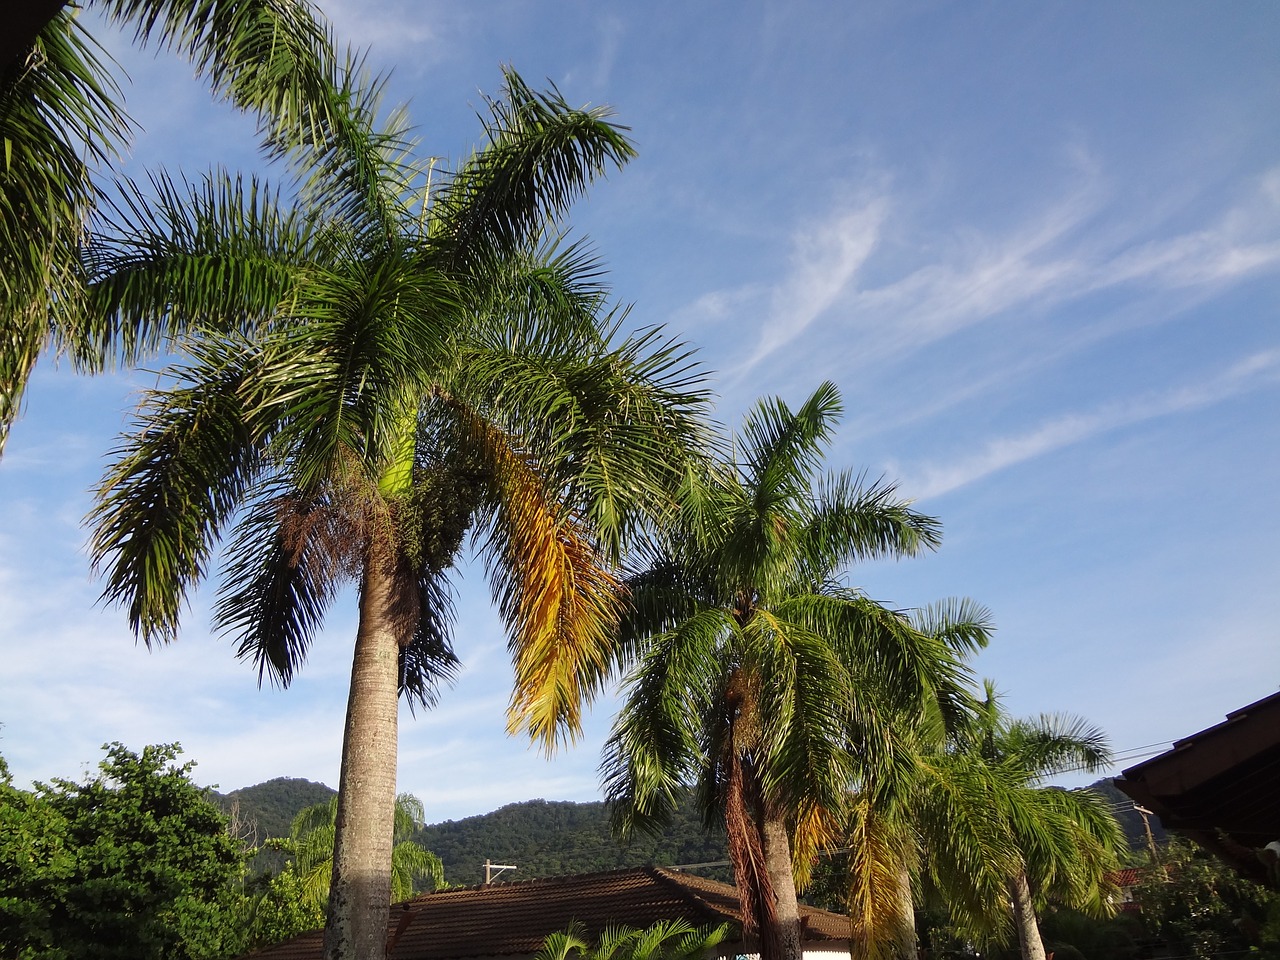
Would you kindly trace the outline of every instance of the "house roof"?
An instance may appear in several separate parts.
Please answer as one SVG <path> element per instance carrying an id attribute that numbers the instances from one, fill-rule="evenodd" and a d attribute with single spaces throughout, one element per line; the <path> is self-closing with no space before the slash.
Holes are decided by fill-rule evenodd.
<path id="1" fill-rule="evenodd" d="M 391 907 L 388 960 L 451 960 L 455 958 L 521 956 L 536 952 L 548 934 L 567 929 L 575 921 L 585 926 L 588 936 L 594 938 L 611 924 L 645 928 L 660 920 L 682 919 L 696 926 L 729 922 L 734 926 L 730 938 L 739 937 L 741 915 L 735 887 L 658 866 L 476 886 L 429 893 Z M 847 950 L 850 927 L 848 917 L 801 905 L 805 944 L 828 943 L 831 949 Z M 256 960 L 319 960 L 322 954 L 322 933 L 315 931 L 251 955 Z"/>
<path id="2" fill-rule="evenodd" d="M 1116 886 L 1122 888 L 1134 887 L 1142 882 L 1146 873 L 1146 869 L 1136 868 L 1123 868 L 1107 874 L 1107 880 Z"/>
<path id="3" fill-rule="evenodd" d="M 1155 812 L 1167 829 L 1176 829 L 1228 859 L 1246 874 L 1258 874 L 1262 868 L 1252 851 L 1280 838 L 1280 692 L 1229 713 L 1225 721 L 1175 742 L 1173 749 L 1125 770 L 1114 785 L 1137 802 Z"/>

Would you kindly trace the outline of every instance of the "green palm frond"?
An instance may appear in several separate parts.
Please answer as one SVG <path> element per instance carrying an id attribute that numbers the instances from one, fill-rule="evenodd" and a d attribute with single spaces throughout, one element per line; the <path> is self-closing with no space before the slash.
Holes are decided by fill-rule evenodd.
<path id="1" fill-rule="evenodd" d="M 1068 771 L 1096 772 L 1110 766 L 1112 756 L 1106 733 L 1082 718 L 1064 714 L 1043 714 L 1034 720 L 1012 722 L 1002 733 L 1002 753 L 1012 757 L 1025 769 L 1035 772 L 1037 777 Z"/>
<path id="2" fill-rule="evenodd" d="M 214 171 L 195 184 L 176 182 L 162 172 L 150 175 L 150 196 L 136 183 L 119 182 L 116 197 L 101 205 L 93 237 L 84 254 L 88 290 L 84 309 L 92 324 L 76 331 L 68 346 L 82 367 L 93 371 L 114 357 L 127 364 L 158 352 L 166 342 L 192 331 L 214 330 L 249 335 L 275 317 L 314 251 L 314 227 L 281 203 L 279 195 L 260 181 Z"/>
<path id="3" fill-rule="evenodd" d="M 845 747 L 851 679 L 827 639 L 767 611 L 760 611 L 743 630 L 744 646 L 753 651 L 761 677 L 760 711 L 770 718 L 765 741 L 760 752 L 761 788 L 767 801 L 790 808 L 821 807 L 834 812 L 840 810 L 854 776 L 849 754 Z"/>
<path id="4" fill-rule="evenodd" d="M 601 763 L 604 796 L 610 806 L 613 825 L 626 837 L 638 830 L 657 831 L 678 805 L 682 792 L 704 766 L 705 748 L 700 739 L 702 719 L 712 709 L 714 685 L 723 668 L 721 638 L 735 628 L 730 617 L 720 610 L 710 608 L 683 620 L 676 631 L 651 638 L 643 658 L 627 681 L 627 697 L 619 711 Z"/>
<path id="5" fill-rule="evenodd" d="M 571 241 L 559 234 L 533 237 L 530 244 L 501 255 L 489 250 L 489 260 L 474 268 L 473 275 L 485 277 L 487 282 L 467 291 L 476 297 L 471 306 L 471 319 L 462 341 L 466 345 L 498 352 L 512 348 L 541 355 L 549 349 L 563 354 L 575 345 L 592 352 L 602 348 L 612 325 L 599 319 L 610 294 L 603 263 L 585 239 Z"/>
<path id="6" fill-rule="evenodd" d="M 1007 878 L 1022 866 L 1022 854 L 997 811 L 1003 794 L 1000 783 L 992 780 L 990 768 L 966 755 L 936 753 L 922 759 L 912 802 L 912 815 L 923 844 L 923 854 L 931 879 L 955 914 L 966 918 L 967 929 L 994 936 L 1007 928 L 1009 920 L 1006 898 Z"/>
<path id="7" fill-rule="evenodd" d="M 532 960 L 569 960 L 574 956 L 585 956 L 590 950 L 585 927 L 581 922 L 575 921 L 568 930 L 555 932 L 547 936 L 542 946 L 534 956 Z"/>
<path id="8" fill-rule="evenodd" d="M 696 927 L 682 919 L 657 922 L 642 930 L 637 931 L 630 941 L 625 953 L 625 960 L 693 960 L 700 957 L 723 940 L 728 932 L 728 924 L 712 926 Z M 599 960 L 608 960 L 605 956 Z"/>
<path id="9" fill-rule="evenodd" d="M 803 538 L 809 574 L 817 579 L 825 578 L 831 571 L 861 560 L 892 556 L 913 556 L 925 550 L 937 549 L 941 542 L 941 529 L 937 519 L 910 510 L 910 502 L 897 497 L 897 485 L 881 480 L 867 484 L 864 476 L 845 471 L 826 477 L 815 485 L 816 506 Z"/>
<path id="10" fill-rule="evenodd" d="M 130 627 L 149 645 L 174 639 L 187 590 L 202 580 L 219 535 L 262 468 L 242 401 L 242 371 L 228 358 L 222 344 L 211 344 L 197 356 L 202 363 L 178 370 L 174 388 L 147 393 L 136 419 L 134 433 L 115 450 L 116 459 L 96 491 L 98 503 L 88 518 L 93 530 L 89 551 L 95 569 L 107 568 L 103 600 L 126 606 Z"/>
<path id="11" fill-rule="evenodd" d="M 939 639 L 958 654 L 963 655 L 975 653 L 986 647 L 995 629 L 993 615 L 987 607 L 966 597 L 954 597 L 933 603 L 912 612 L 912 622 L 916 629 Z"/>
<path id="12" fill-rule="evenodd" d="M 832 437 L 835 426 L 843 412 L 842 401 L 834 384 L 824 381 L 794 413 L 780 398 L 762 398 L 744 421 L 742 432 L 746 442 L 741 455 L 745 486 L 753 492 L 760 514 L 765 504 L 788 498 L 798 490 L 807 490 L 810 478 L 821 462 L 822 448 Z"/>
<path id="13" fill-rule="evenodd" d="M 0 66 L 0 319 L 0 455 L 12 423 L 20 412 L 25 386 L 39 355 L 51 345 L 58 346 L 59 334 L 71 336 L 78 330 L 76 302 L 81 287 L 77 255 L 97 193 L 90 178 L 93 170 L 114 160 L 128 139 L 129 122 L 118 104 L 119 90 L 112 82 L 100 48 L 84 32 L 70 9 L 65 9 L 47 25 L 28 54 Z"/>
<path id="14" fill-rule="evenodd" d="M 469 159 L 434 195 L 432 214 L 436 241 L 451 261 L 464 269 L 489 251 L 515 252 L 543 230 L 543 225 L 560 217 L 591 181 L 605 174 L 610 166 L 620 167 L 636 154 L 622 127 L 609 122 L 606 109 L 572 109 L 554 88 L 548 92 L 534 92 L 515 71 L 505 67 L 503 96 L 487 100 L 490 116 L 485 125 L 489 143 Z"/>

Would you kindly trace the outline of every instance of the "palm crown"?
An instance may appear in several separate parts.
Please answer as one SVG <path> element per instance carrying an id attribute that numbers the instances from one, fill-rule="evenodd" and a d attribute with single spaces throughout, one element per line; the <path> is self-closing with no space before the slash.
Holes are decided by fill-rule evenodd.
<path id="1" fill-rule="evenodd" d="M 382 785 L 370 807 L 340 811 L 339 821 L 383 844 L 378 820 L 393 808 L 396 685 L 415 703 L 430 703 L 436 680 L 450 672 L 448 575 L 469 531 L 490 568 L 495 597 L 507 622 L 517 681 L 508 722 L 551 747 L 577 730 L 581 707 L 607 675 L 618 602 L 611 566 L 646 514 L 665 504 L 684 457 L 701 439 L 702 392 L 688 350 L 653 331 L 621 337 L 622 314 L 608 312 L 599 266 L 583 247 L 559 240 L 558 220 L 589 181 L 632 156 L 625 134 L 600 109 L 574 110 L 556 93 L 536 93 L 508 70 L 503 96 L 491 102 L 486 145 L 448 175 L 414 162 L 402 117 L 375 129 L 376 93 L 348 86 L 353 118 L 323 143 L 295 148 L 300 180 L 292 204 L 259 184 L 216 173 L 189 191 L 157 179 L 158 198 L 131 191 L 104 225 L 86 301 L 108 330 L 135 330 L 129 319 L 160 318 L 183 336 L 188 359 L 147 402 L 98 492 L 92 551 L 106 578 L 104 596 L 127 607 L 132 626 L 148 644 L 174 638 L 186 594 L 205 576 L 219 542 L 227 545 L 215 618 L 265 678 L 289 683 L 341 582 L 360 583 L 360 614 L 342 779 Z M 344 857 L 339 829 L 333 901 L 350 902 L 338 873 L 375 874 Z M 357 935 L 376 951 L 376 917 Z M 349 771 L 347 758 L 371 764 L 363 773 Z M 343 803 L 365 799 L 340 785 Z"/>
<path id="2" fill-rule="evenodd" d="M 848 472 L 819 476 L 822 453 L 841 410 L 836 388 L 825 383 L 796 411 L 779 401 L 762 401 L 751 415 L 728 463 L 712 466 L 683 485 L 673 522 L 645 568 L 626 579 L 629 606 L 622 622 L 623 657 L 633 663 L 628 694 L 606 749 L 603 766 L 606 794 L 622 829 L 651 825 L 670 811 L 684 783 L 697 782 L 700 805 L 709 821 L 723 818 L 746 917 L 760 920 L 765 954 L 788 948 L 771 940 L 775 906 L 794 908 L 794 894 L 775 888 L 791 885 L 792 843 L 799 863 L 831 834 L 856 773 L 851 744 L 877 755 L 889 738 L 873 704 L 884 694 L 913 702 L 952 680 L 960 665 L 944 642 L 914 629 L 905 614 L 885 608 L 837 581 L 847 566 L 861 558 L 910 555 L 939 543 L 938 524 L 897 499 L 892 484 L 866 483 Z"/>

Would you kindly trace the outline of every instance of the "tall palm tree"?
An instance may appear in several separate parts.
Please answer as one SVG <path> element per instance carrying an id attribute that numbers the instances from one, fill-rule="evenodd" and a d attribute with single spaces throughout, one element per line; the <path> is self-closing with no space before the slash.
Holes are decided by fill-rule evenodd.
<path id="1" fill-rule="evenodd" d="M 698 801 L 709 824 L 724 823 L 745 918 L 759 933 L 764 960 L 799 957 L 800 935 L 793 870 L 831 837 L 855 772 L 849 742 L 880 758 L 891 738 L 876 709 L 881 692 L 902 702 L 916 702 L 946 680 L 956 664 L 937 640 L 912 628 L 909 619 L 836 582 L 849 564 L 867 557 L 910 555 L 939 543 L 937 522 L 910 509 L 889 484 L 866 484 L 847 472 L 818 478 L 821 456 L 842 408 L 835 387 L 824 383 L 794 412 L 779 400 L 763 400 L 748 418 L 732 459 L 685 484 L 675 518 L 647 567 L 625 580 L 630 606 L 622 622 L 622 657 L 635 664 L 603 761 L 605 791 L 620 831 L 649 826 L 669 814 L 684 784 L 696 781 Z"/>
<path id="2" fill-rule="evenodd" d="M 429 705 L 452 668 L 449 575 L 471 530 L 508 627 L 516 684 L 507 723 L 550 747 L 577 732 L 581 709 L 606 676 L 618 603 L 611 568 L 645 508 L 662 505 L 684 451 L 700 439 L 704 394 L 696 383 L 687 351 L 652 331 L 622 341 L 619 317 L 607 318 L 599 265 L 578 246 L 557 246 L 553 228 L 589 181 L 632 156 L 632 146 L 603 110 L 571 109 L 557 93 L 536 93 L 508 70 L 503 97 L 491 101 L 486 145 L 436 184 L 414 162 L 402 119 L 375 130 L 376 95 L 351 88 L 347 99 L 366 126 L 362 151 L 336 140 L 308 152 L 300 206 L 289 206 L 259 184 L 212 176 L 189 194 L 162 180 L 155 200 L 134 193 L 102 232 L 116 238 L 98 250 L 86 303 L 127 331 L 133 319 L 162 316 L 202 333 L 185 344 L 190 359 L 150 395 L 101 486 L 92 520 L 94 562 L 106 575 L 105 598 L 126 606 L 132 627 L 148 645 L 175 638 L 186 592 L 203 579 L 216 544 L 227 546 L 215 619 L 264 678 L 288 685 L 340 584 L 359 583 L 359 614 L 341 767 L 326 957 L 381 957 L 385 949 L 395 788 L 398 691 L 413 705 Z"/>
<path id="3" fill-rule="evenodd" d="M 76 367 L 94 372 L 111 360 L 136 361 L 128 349 L 103 353 L 101 330 L 96 337 L 78 304 L 82 283 L 78 260 L 91 212 L 104 199 L 95 175 L 109 166 L 128 142 L 132 126 L 121 104 L 122 96 L 104 56 L 66 3 L 19 3 L 0 43 L 0 137 L 5 149 L 0 171 L 0 432 L 0 455 L 36 359 L 48 349 L 67 353 Z M 333 135 L 346 117 L 338 98 L 344 65 L 336 60 L 328 26 L 306 3 L 295 0 L 91 0 L 86 4 L 112 22 L 133 27 L 138 44 L 166 46 L 189 58 L 218 95 L 257 117 L 264 143 L 271 152 L 288 152 L 295 144 Z M 153 318 L 145 330 L 112 341 L 115 347 L 150 345 L 167 329 L 165 318 Z"/>

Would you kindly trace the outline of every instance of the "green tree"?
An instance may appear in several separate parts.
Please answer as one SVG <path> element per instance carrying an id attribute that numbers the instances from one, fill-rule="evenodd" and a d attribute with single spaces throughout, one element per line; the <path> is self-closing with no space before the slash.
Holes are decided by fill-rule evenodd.
<path id="1" fill-rule="evenodd" d="M 1263 956 L 1280 956 L 1280 893 L 1265 888 L 1245 878 L 1205 850 L 1179 837 L 1172 837 L 1161 852 L 1161 864 L 1149 869 L 1135 893 L 1144 923 L 1167 944 L 1172 954 L 1203 960 L 1248 952 Z"/>
<path id="2" fill-rule="evenodd" d="M 77 10 L 61 2 L 18 3 L 0 43 L 0 140 L 4 151 L 0 182 L 0 451 L 19 411 L 26 382 L 41 352 L 51 349 L 66 353 L 78 368 L 94 372 L 114 358 L 131 363 L 173 331 L 167 317 L 150 318 L 145 326 L 117 329 L 88 322 L 79 305 L 83 281 L 80 262 L 89 216 L 103 198 L 95 174 L 109 167 L 128 143 L 132 126 L 121 104 L 121 92 L 99 48 L 81 25 Z M 137 44 L 167 47 L 189 58 L 217 95 L 257 117 L 264 142 L 272 152 L 287 152 L 294 144 L 339 132 L 344 114 L 338 107 L 341 72 L 326 23 L 305 3 L 288 0 L 91 0 L 86 4 L 112 22 L 134 28 Z"/>
<path id="3" fill-rule="evenodd" d="M 227 956 L 238 956 L 247 952 L 276 944 L 305 932 L 316 929 L 324 924 L 324 909 L 309 897 L 303 881 L 288 864 L 278 874 L 258 878 L 237 900 L 228 922 L 230 930 L 239 935 L 239 941 L 226 951 Z"/>
<path id="4" fill-rule="evenodd" d="M 238 935 L 227 926 L 234 904 L 234 886 L 243 872 L 243 852 L 226 832 L 226 820 L 205 792 L 189 779 L 193 764 L 177 765 L 177 745 L 150 746 L 137 755 L 119 744 L 108 745 L 97 776 L 80 784 L 60 779 L 25 796 L 7 784 L 1 786 L 0 872 L 6 882 L 0 904 L 0 931 L 5 955 L 44 960 L 63 958 L 154 958 L 166 960 L 213 960 L 226 954 Z"/>
<path id="5" fill-rule="evenodd" d="M 57 960 L 68 955 L 55 945 L 56 932 L 51 907 L 72 877 L 76 867 L 75 854 L 69 842 L 67 821 L 46 798 L 14 788 L 5 761 L 0 757 L 0 954 L 25 960 Z"/>
<path id="6" fill-rule="evenodd" d="M 338 804 L 336 795 L 328 801 L 303 809 L 293 820 L 288 841 L 281 845 L 296 858 L 297 873 L 307 902 L 321 913 L 328 902 L 333 862 L 334 837 Z M 412 794 L 402 793 L 396 799 L 391 869 L 391 898 L 393 902 L 409 899 L 425 884 L 429 890 L 440 889 L 444 884 L 443 866 L 439 857 L 413 840 L 413 835 L 423 826 L 424 814 L 421 802 Z"/>
<path id="7" fill-rule="evenodd" d="M 731 460 L 688 483 L 680 493 L 680 508 L 649 566 L 626 579 L 630 607 L 622 623 L 623 654 L 635 663 L 603 762 L 606 795 L 621 831 L 652 825 L 670 813 L 684 784 L 697 781 L 699 803 L 708 823 L 723 821 L 748 929 L 758 930 L 765 959 L 799 957 L 800 932 L 792 862 L 807 864 L 818 846 L 833 838 L 855 772 L 850 742 L 880 757 L 888 731 L 877 715 L 876 702 L 881 696 L 912 704 L 927 696 L 957 665 L 943 645 L 912 627 L 907 618 L 836 582 L 848 565 L 863 558 L 910 555 L 939 543 L 937 522 L 909 509 L 888 484 L 868 485 L 848 472 L 817 478 L 823 450 L 841 410 L 835 386 L 824 384 L 795 412 L 779 400 L 763 400 L 748 418 Z"/>
<path id="8" fill-rule="evenodd" d="M 175 638 L 182 603 L 231 525 L 215 619 L 264 677 L 288 685 L 340 584 L 359 584 L 359 616 L 343 749 L 326 956 L 382 956 L 390 896 L 398 692 L 417 707 L 432 704 L 438 680 L 451 674 L 449 575 L 471 528 L 509 632 L 516 679 L 508 723 L 551 748 L 578 729 L 581 709 L 607 675 L 617 600 L 610 565 L 636 527 L 637 509 L 661 503 L 683 450 L 701 436 L 702 392 L 695 388 L 686 351 L 652 331 L 618 343 L 618 320 L 604 320 L 600 267 L 577 246 L 557 243 L 556 222 L 591 180 L 633 155 L 628 140 L 602 109 L 572 109 L 555 93 L 536 93 L 507 71 L 504 96 L 489 103 L 488 144 L 437 183 L 414 161 L 401 113 L 378 129 L 376 90 L 349 89 L 346 99 L 364 134 L 358 151 L 339 138 L 302 153 L 307 177 L 293 206 L 257 184 L 215 175 L 189 194 L 163 181 L 158 200 L 135 194 L 99 252 L 88 304 L 123 330 L 148 317 L 207 326 L 166 389 L 152 392 L 102 485 L 92 521 L 94 562 L 106 571 L 105 597 L 127 607 L 130 623 L 148 645 Z"/>

